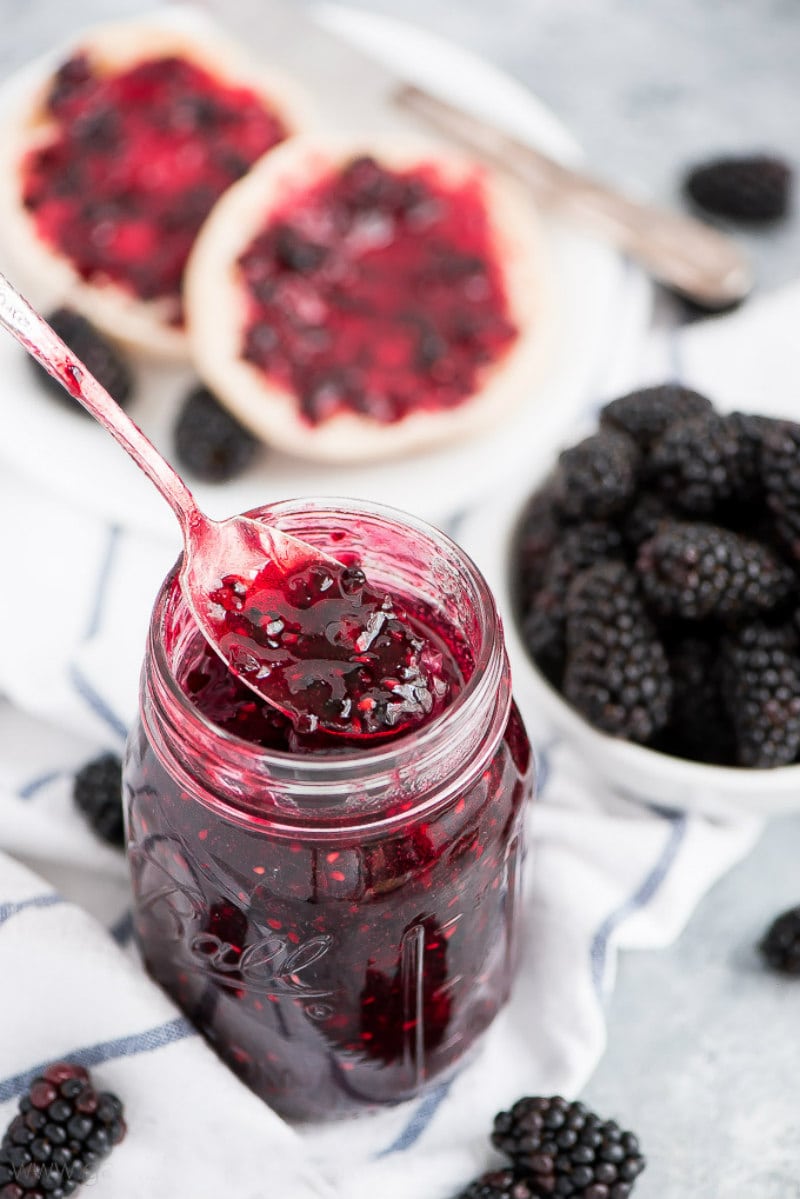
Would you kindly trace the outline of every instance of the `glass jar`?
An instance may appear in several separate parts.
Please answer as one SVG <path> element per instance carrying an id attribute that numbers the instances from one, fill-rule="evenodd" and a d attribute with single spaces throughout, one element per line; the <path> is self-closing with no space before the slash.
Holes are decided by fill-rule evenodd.
<path id="1" fill-rule="evenodd" d="M 470 559 L 442 533 L 391 510 L 348 502 L 307 500 L 271 505 L 252 513 L 335 554 L 356 554 L 371 580 L 443 614 L 470 652 L 469 680 L 448 707 L 428 724 L 380 747 L 322 755 L 271 751 L 226 733 L 204 717 L 179 685 L 181 666 L 198 635 L 172 571 L 156 600 L 142 676 L 140 718 L 130 737 L 124 773 L 136 933 L 147 967 L 239 1076 L 272 1106 L 292 1119 L 328 1118 L 411 1097 L 447 1076 L 488 1026 L 508 996 L 514 967 L 523 843 L 523 808 L 532 791 L 531 749 L 511 696 L 509 669 L 499 619 L 489 589 Z"/>

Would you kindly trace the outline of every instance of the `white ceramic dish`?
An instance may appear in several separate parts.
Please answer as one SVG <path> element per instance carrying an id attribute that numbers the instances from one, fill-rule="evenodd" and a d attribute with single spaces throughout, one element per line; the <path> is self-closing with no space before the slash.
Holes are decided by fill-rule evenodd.
<path id="1" fill-rule="evenodd" d="M 242 478 L 222 486 L 196 485 L 197 498 L 211 515 L 222 515 L 300 494 L 347 495 L 395 505 L 437 522 L 476 502 L 522 470 L 535 444 L 567 426 L 583 404 L 605 350 L 616 331 L 612 323 L 620 295 L 625 292 L 626 306 L 643 330 L 651 310 L 651 288 L 644 276 L 628 267 L 614 250 L 572 230 L 548 222 L 548 241 L 558 292 L 560 328 L 551 361 L 527 402 L 490 435 L 444 449 L 385 463 L 355 467 L 323 466 L 266 450 Z M 0 371 L 4 386 L 0 458 L 52 494 L 112 520 L 154 533 L 174 536 L 173 518 L 149 486 L 100 429 L 42 393 L 17 347 L 4 337 L 0 341 Z M 324 21 L 412 79 L 458 103 L 475 106 L 478 97 L 485 115 L 564 161 L 574 161 L 580 153 L 569 133 L 527 90 L 480 59 L 410 25 L 381 16 L 332 7 L 323 9 Z M 167 456 L 172 453 L 172 429 L 179 399 L 191 383 L 190 371 L 140 366 L 131 414 Z M 0 90 L 0 110 L 13 99 L 14 79 Z"/>
<path id="2" fill-rule="evenodd" d="M 567 739 L 590 771 L 628 798 L 650 805 L 693 812 L 716 818 L 776 816 L 800 811 L 800 764 L 768 770 L 715 767 L 673 757 L 607 735 L 593 728 L 551 687 L 529 658 L 514 620 L 509 583 L 512 541 L 525 501 L 551 467 L 557 451 L 593 431 L 597 423 L 587 415 L 570 432 L 548 446 L 527 483 L 471 516 L 459 530 L 459 540 L 481 568 L 494 592 L 502 615 L 511 664 L 517 701 L 534 737 Z M 766 415 L 790 415 L 791 408 L 779 413 L 755 400 L 747 403 L 747 411 L 761 411 Z M 720 398 L 717 406 L 722 410 L 727 407 Z"/>

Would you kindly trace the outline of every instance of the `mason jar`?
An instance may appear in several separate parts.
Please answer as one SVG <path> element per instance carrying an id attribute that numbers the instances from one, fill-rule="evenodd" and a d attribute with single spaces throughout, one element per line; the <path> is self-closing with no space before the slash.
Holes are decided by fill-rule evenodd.
<path id="1" fill-rule="evenodd" d="M 532 754 L 513 697 L 500 620 L 490 590 L 470 558 L 440 531 L 393 510 L 354 502 L 302 500 L 268 505 L 250 514 L 360 566 L 371 581 L 423 612 L 436 613 L 458 644 L 463 687 L 429 723 L 383 743 L 328 752 L 291 752 L 248 741 L 249 707 L 262 704 L 254 695 L 242 702 L 240 735 L 208 718 L 190 697 L 200 637 L 172 570 L 156 599 L 142 673 L 139 721 L 130 736 L 124 772 L 128 849 L 134 894 L 136 935 L 147 967 L 235 1072 L 274 1108 L 292 1119 L 325 1119 L 409 1098 L 444 1080 L 472 1050 L 508 997 L 515 967 L 526 802 L 533 790 Z"/>

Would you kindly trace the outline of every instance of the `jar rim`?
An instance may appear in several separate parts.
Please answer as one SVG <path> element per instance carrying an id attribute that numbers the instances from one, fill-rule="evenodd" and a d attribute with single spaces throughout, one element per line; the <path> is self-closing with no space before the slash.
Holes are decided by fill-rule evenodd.
<path id="1" fill-rule="evenodd" d="M 179 711 L 181 720 L 234 755 L 239 763 L 276 783 L 296 781 L 299 767 L 306 787 L 320 790 L 402 769 L 404 750 L 416 760 L 451 739 L 451 732 L 488 704 L 497 690 L 506 660 L 500 615 L 488 584 L 470 556 L 443 531 L 414 516 L 390 506 L 336 497 L 278 501 L 253 508 L 246 514 L 255 518 L 296 516 L 305 513 L 346 517 L 364 515 L 432 543 L 459 566 L 475 593 L 480 642 L 474 648 L 474 662 L 471 675 L 454 700 L 421 729 L 373 748 L 352 750 L 325 755 L 303 754 L 266 748 L 227 732 L 203 715 L 180 686 L 169 659 L 165 636 L 168 602 L 180 564 L 180 557 L 166 578 L 156 599 L 148 637 L 149 650 L 159 677 Z M 505 710 L 498 740 L 508 714 Z M 510 689 L 505 707 L 510 708 Z"/>

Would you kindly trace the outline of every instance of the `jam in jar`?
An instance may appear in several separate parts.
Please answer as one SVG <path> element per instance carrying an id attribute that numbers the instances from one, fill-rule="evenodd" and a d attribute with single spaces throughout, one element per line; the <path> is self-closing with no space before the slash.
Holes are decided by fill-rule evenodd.
<path id="1" fill-rule="evenodd" d="M 431 527 L 391 510 L 348 502 L 308 500 L 271 505 L 251 514 L 323 549 L 383 590 L 421 636 L 437 695 L 424 718 L 376 740 L 300 731 L 235 679 L 201 637 L 183 599 L 174 570 L 156 601 L 142 677 L 140 718 L 130 737 L 124 774 L 128 841 L 138 940 L 148 968 L 240 1077 L 275 1108 L 292 1119 L 325 1119 L 409 1098 L 447 1077 L 485 1031 L 508 996 L 515 964 L 525 805 L 533 786 L 531 751 L 512 697 L 507 657 L 493 597 L 474 565 L 457 546 Z"/>

